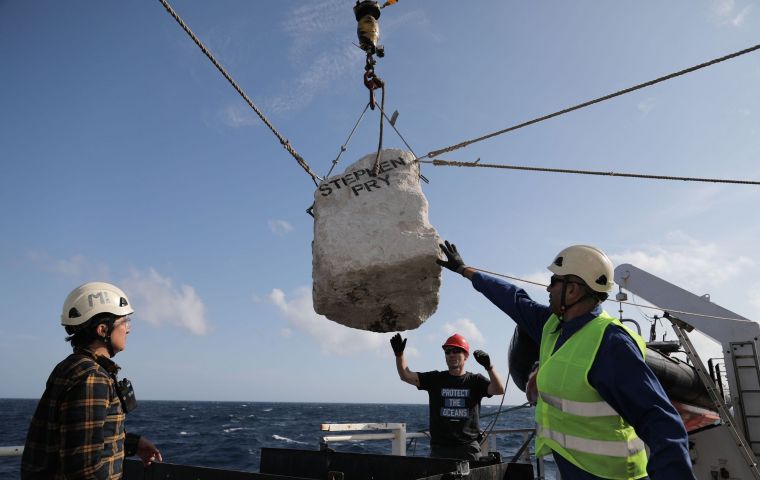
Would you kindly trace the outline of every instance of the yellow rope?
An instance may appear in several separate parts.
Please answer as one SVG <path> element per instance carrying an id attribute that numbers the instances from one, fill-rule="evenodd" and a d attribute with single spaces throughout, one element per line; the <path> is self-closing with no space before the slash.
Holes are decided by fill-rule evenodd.
<path id="1" fill-rule="evenodd" d="M 684 311 L 666 307 L 649 306 L 625 301 L 619 301 L 612 299 L 607 299 L 606 302 L 618 303 L 660 311 L 666 311 L 672 313 L 684 314 L 707 318 L 720 319 L 720 320 L 749 321 L 753 321 L 747 319 L 739 318 L 718 316 Z M 505 278 L 542 287 L 548 287 L 548 285 L 518 277 L 511 276 L 489 271 L 468 265 L 465 267 L 474 270 L 491 275 Z"/>

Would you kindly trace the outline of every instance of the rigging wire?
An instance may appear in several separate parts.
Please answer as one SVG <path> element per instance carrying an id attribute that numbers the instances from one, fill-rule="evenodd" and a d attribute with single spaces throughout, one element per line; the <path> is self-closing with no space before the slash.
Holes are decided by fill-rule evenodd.
<path id="1" fill-rule="evenodd" d="M 482 164 L 478 162 L 461 162 L 441 160 L 425 161 L 421 158 L 433 158 L 441 154 L 453 151 L 481 141 L 577 110 L 628 93 L 728 60 L 760 49 L 760 44 L 754 46 L 631 87 L 519 124 L 441 149 L 432 151 L 423 157 L 419 157 L 412 151 L 418 161 L 440 166 L 480 167 L 558 173 L 606 176 L 615 176 L 633 178 L 733 184 L 760 185 L 760 181 L 654 175 L 593 171 L 587 170 L 547 168 L 497 164 Z M 166 0 L 159 0 L 166 10 L 184 30 L 219 71 L 248 104 L 276 137 L 280 143 L 312 179 L 317 187 L 322 179 L 313 172 L 301 155 L 293 148 L 289 141 L 283 137 L 189 27 L 174 10 Z M 374 167 L 376 171 L 379 163 L 379 154 L 382 147 L 384 118 L 388 118 L 384 111 L 384 84 L 377 78 L 382 94 L 380 112 L 380 127 L 379 144 Z M 411 148 L 392 123 L 390 124 L 411 152 Z M 328 174 L 332 172 L 341 154 L 345 149 L 345 143 Z M 349 140 L 356 128 L 356 125 L 349 136 Z M 368 106 L 374 106 L 372 100 Z"/>
<path id="2" fill-rule="evenodd" d="M 535 167 L 497 164 L 479 163 L 479 161 L 473 162 L 468 162 L 441 160 L 417 160 L 421 163 L 427 163 L 439 166 L 474 167 L 504 169 L 556 173 L 560 173 L 584 175 L 609 176 L 657 180 L 675 180 L 689 182 L 698 182 L 749 185 L 760 186 L 760 181 L 729 179 L 698 177 L 689 177 L 626 173 L 571 169 L 566 169 L 543 167 Z"/>
<path id="3" fill-rule="evenodd" d="M 326 179 L 330 177 L 330 175 L 339 162 L 340 157 L 347 149 L 348 144 L 362 119 L 365 114 L 370 107 L 370 103 L 367 103 L 364 108 L 361 114 L 353 127 L 348 137 L 344 143 L 341 147 L 337 157 L 333 160 L 331 168 L 328 172 L 323 178 Z"/>
<path id="4" fill-rule="evenodd" d="M 381 112 L 388 123 L 399 137 L 407 148 L 416 158 L 417 156 L 412 148 L 400 132 L 395 126 L 395 121 L 388 117 L 384 110 L 381 108 Z"/>
<path id="5" fill-rule="evenodd" d="M 619 303 L 652 310 L 663 311 L 674 313 L 721 320 L 729 320 L 746 322 L 747 321 L 754 321 L 744 318 L 728 317 L 705 314 L 698 313 L 679 310 L 667 307 L 646 305 L 625 301 L 619 301 L 613 298 L 608 298 L 605 302 Z M 491 275 L 505 278 L 542 287 L 548 287 L 548 285 L 542 283 L 490 271 L 467 265 L 467 268 Z"/>
<path id="6" fill-rule="evenodd" d="M 409 144 L 400 132 L 395 126 L 395 121 L 388 117 L 383 108 L 380 106 L 380 110 L 383 116 L 407 148 L 412 154 L 417 159 L 417 155 Z M 429 185 L 429 180 L 419 171 L 419 178 Z"/>
<path id="7" fill-rule="evenodd" d="M 497 410 L 493 415 L 494 417 L 485 428 L 482 433 L 482 437 L 479 441 L 480 445 L 484 445 L 488 438 L 491 434 L 497 422 L 503 406 L 506 397 L 507 389 L 509 385 L 509 381 L 511 377 L 511 373 L 508 373 L 504 388 L 504 392 L 501 399 L 499 406 Z M 511 409 L 511 408 L 504 412 L 505 413 Z M 486 415 L 491 417 L 491 414 Z M 483 417 L 481 415 L 481 420 Z"/>
<path id="8" fill-rule="evenodd" d="M 242 97 L 277 138 L 283 147 L 311 177 L 316 187 L 322 179 L 314 173 L 304 159 L 296 151 L 291 145 L 289 141 L 282 136 L 235 81 L 201 41 L 192 31 L 187 24 L 183 21 L 166 0 L 159 0 L 167 11 L 177 22 L 225 78 Z"/>
<path id="9" fill-rule="evenodd" d="M 379 173 L 380 156 L 383 144 L 384 130 L 384 113 L 385 89 L 385 85 L 379 78 L 375 77 L 380 83 L 381 94 L 380 111 L 379 119 L 380 123 L 379 130 L 379 136 L 378 147 L 375 160 L 373 167 L 373 174 L 376 175 Z"/>
<path id="10" fill-rule="evenodd" d="M 760 49 L 760 44 L 757 45 L 687 68 L 616 92 L 549 114 L 494 132 L 447 147 L 429 152 L 425 157 L 432 158 L 468 146 L 472 144 L 540 122 L 577 110 L 647 87 L 716 64 Z"/>

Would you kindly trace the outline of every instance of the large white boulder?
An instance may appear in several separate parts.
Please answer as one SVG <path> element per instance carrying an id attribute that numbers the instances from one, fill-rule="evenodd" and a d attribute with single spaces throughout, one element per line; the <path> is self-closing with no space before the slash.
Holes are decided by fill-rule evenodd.
<path id="1" fill-rule="evenodd" d="M 372 174 L 376 153 L 369 154 L 347 168 L 344 173 L 325 180 L 315 192 L 313 258 L 313 299 L 315 311 L 338 323 L 354 328 L 379 332 L 399 331 L 417 328 L 438 308 L 441 269 L 434 260 L 438 257 L 440 238 L 428 219 L 428 203 L 420 187 L 419 166 L 411 153 L 393 148 L 381 151 L 378 175 Z"/>

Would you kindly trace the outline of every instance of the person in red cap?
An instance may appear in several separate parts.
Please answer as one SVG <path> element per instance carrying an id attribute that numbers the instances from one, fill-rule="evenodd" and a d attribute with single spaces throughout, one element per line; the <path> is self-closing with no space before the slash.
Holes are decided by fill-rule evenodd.
<path id="1" fill-rule="evenodd" d="M 455 333 L 442 346 L 447 367 L 446 371 L 413 372 L 409 369 L 404 354 L 406 340 L 399 334 L 394 335 L 390 342 L 396 358 L 396 367 L 401 380 L 429 393 L 429 419 L 431 443 L 431 457 L 476 460 L 480 457 L 479 437 L 480 433 L 479 417 L 480 403 L 483 397 L 503 394 L 505 390 L 503 381 L 492 365 L 488 353 L 477 349 L 473 354 L 477 362 L 485 368 L 489 377 L 465 371 L 465 364 L 470 352 L 469 344 L 463 336 Z"/>

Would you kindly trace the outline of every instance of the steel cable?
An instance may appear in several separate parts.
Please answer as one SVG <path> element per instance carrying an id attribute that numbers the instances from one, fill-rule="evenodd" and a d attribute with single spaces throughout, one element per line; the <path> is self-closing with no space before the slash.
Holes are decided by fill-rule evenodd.
<path id="1" fill-rule="evenodd" d="M 328 172 L 324 177 L 324 179 L 328 179 L 335 167 L 336 167 L 343 152 L 347 151 L 347 146 L 366 112 L 369 108 L 371 104 L 367 103 L 355 124 L 350 132 L 348 137 L 344 143 L 340 148 L 338 155 L 335 160 L 333 160 L 331 168 Z"/>
<path id="2" fill-rule="evenodd" d="M 611 176 L 631 178 L 663 180 L 674 180 L 690 182 L 720 183 L 725 184 L 736 184 L 760 186 L 760 181 L 695 177 L 671 176 L 629 173 L 609 172 L 587 170 L 571 169 L 566 169 L 543 167 L 535 167 L 499 164 L 491 164 L 475 162 L 468 162 L 439 160 L 419 160 L 420 163 L 428 163 L 438 166 L 446 166 L 469 167 L 491 168 L 517 170 L 556 173 L 603 176 Z"/>
<path id="3" fill-rule="evenodd" d="M 322 179 L 314 173 L 304 159 L 295 150 L 290 144 L 274 127 L 242 89 L 215 58 L 206 47 L 172 8 L 166 0 L 159 0 L 167 11 L 177 22 L 190 37 L 224 77 L 242 97 L 277 138 L 283 147 L 311 177 L 316 186 Z"/>
<path id="4" fill-rule="evenodd" d="M 678 71 L 604 96 L 546 115 L 479 137 L 469 140 L 441 149 L 429 152 L 425 157 L 432 158 L 464 147 L 472 144 L 546 120 L 598 103 L 611 99 L 615 97 L 647 87 L 704 68 L 760 49 L 760 44 L 711 60 L 701 64 Z"/>

